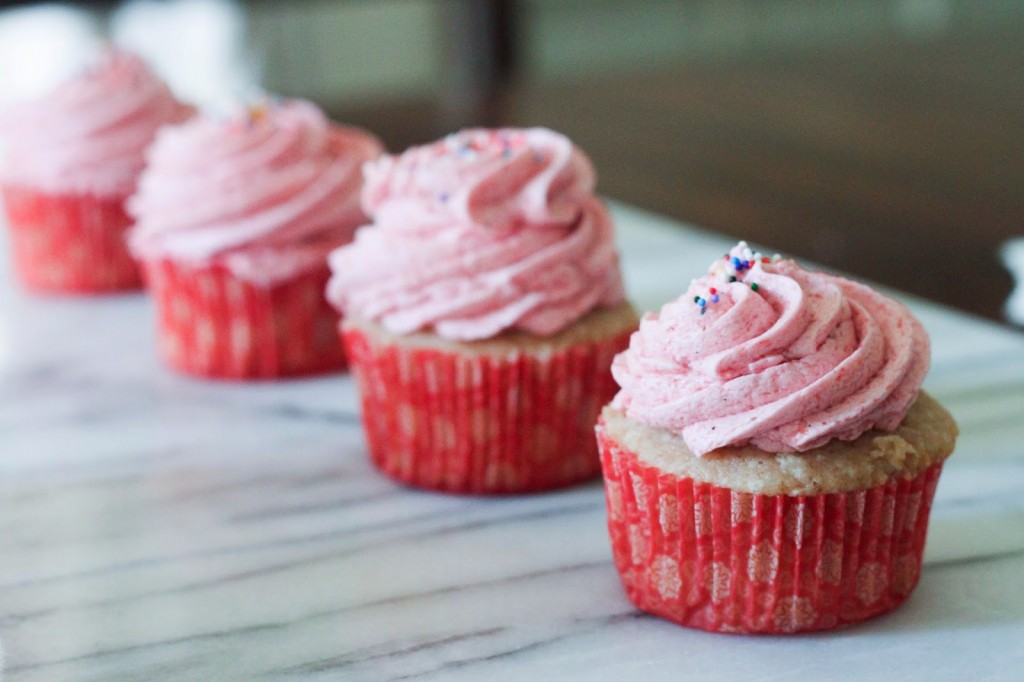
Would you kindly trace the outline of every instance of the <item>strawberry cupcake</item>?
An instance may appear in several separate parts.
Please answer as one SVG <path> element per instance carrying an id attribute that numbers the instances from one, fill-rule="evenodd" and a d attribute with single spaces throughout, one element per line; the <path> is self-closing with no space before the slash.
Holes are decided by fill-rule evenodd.
<path id="1" fill-rule="evenodd" d="M 336 333 L 339 316 L 322 298 L 328 276 L 327 253 L 348 241 L 365 218 L 359 204 L 363 163 L 378 156 L 384 149 L 368 132 L 333 124 L 311 103 L 295 100 L 256 106 L 223 120 L 200 116 L 185 124 L 163 129 L 148 153 L 149 164 L 128 207 L 136 222 L 130 236 L 131 249 L 143 268 L 148 287 L 156 302 L 160 354 L 168 365 L 184 373 L 203 377 L 237 379 L 264 379 L 320 373 L 340 369 L 346 364 Z"/>
<path id="2" fill-rule="evenodd" d="M 40 99 L 23 103 L 0 114 L 0 188 L 7 217 L 15 269 L 26 288 L 43 293 L 95 293 L 140 288 L 140 275 L 125 242 L 125 233 L 132 221 L 125 213 L 124 201 L 133 191 L 144 164 L 144 152 L 161 126 L 181 122 L 193 113 L 191 108 L 178 102 L 167 87 L 135 55 L 111 50 L 93 67 Z"/>
<path id="3" fill-rule="evenodd" d="M 833 629 L 893 610 L 908 597 L 918 581 L 931 502 L 943 463 L 953 450 L 957 429 L 949 413 L 919 388 L 929 365 L 929 342 L 924 329 L 905 307 L 861 284 L 829 274 L 804 270 L 792 260 L 766 259 L 740 243 L 679 299 L 644 317 L 627 350 L 614 359 L 613 373 L 622 390 L 603 412 L 596 431 L 602 456 L 613 557 L 629 598 L 641 609 L 687 626 L 720 632 L 781 633 Z"/>
<path id="4" fill-rule="evenodd" d="M 368 164 L 362 199 L 373 224 L 359 230 L 353 243 L 332 253 L 328 298 L 344 315 L 342 338 L 362 394 L 362 411 L 371 458 L 382 471 L 405 484 L 431 489 L 467 493 L 521 493 L 569 485 L 596 476 L 601 471 L 591 428 L 600 408 L 616 391 L 609 370 L 612 357 L 625 347 L 638 319 L 625 300 L 611 220 L 603 204 L 594 196 L 595 175 L 588 158 L 565 137 L 546 129 L 474 129 Z"/>

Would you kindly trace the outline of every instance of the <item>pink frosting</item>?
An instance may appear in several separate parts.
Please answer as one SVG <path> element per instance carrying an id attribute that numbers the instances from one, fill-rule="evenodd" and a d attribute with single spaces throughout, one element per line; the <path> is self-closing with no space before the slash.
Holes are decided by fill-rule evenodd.
<path id="1" fill-rule="evenodd" d="M 432 144 L 411 149 L 400 156 L 386 156 L 367 166 L 362 205 L 373 218 L 373 225 L 358 230 L 355 241 L 330 255 L 332 274 L 327 297 L 344 313 L 377 321 L 396 334 L 428 329 L 447 339 L 468 340 L 492 337 L 511 328 L 542 336 L 559 332 L 593 308 L 621 303 L 624 296 L 611 220 L 602 203 L 594 196 L 595 174 L 588 158 L 565 137 L 545 129 L 466 130 Z"/>
<path id="2" fill-rule="evenodd" d="M 685 296 L 644 317 L 627 350 L 617 356 L 611 371 L 622 388 L 612 404 L 640 422 L 679 433 L 692 451 L 700 456 L 723 446 L 753 445 L 768 452 L 807 451 L 834 439 L 851 440 L 872 428 L 890 432 L 898 427 L 915 398 L 929 364 L 930 343 L 922 326 L 905 307 L 865 286 L 837 276 L 801 269 L 794 261 L 762 260 L 742 243 L 726 258 L 713 264 L 711 273 L 692 283 Z"/>
<path id="3" fill-rule="evenodd" d="M 31 187 L 54 193 L 91 193 L 102 196 L 127 196 L 133 190 L 138 175 L 144 166 L 144 152 L 161 126 L 182 121 L 193 113 L 193 109 L 178 102 L 167 87 L 135 55 L 110 50 L 96 66 L 40 99 L 18 105 L 0 115 L 0 134 L 5 152 L 0 169 L 0 181 L 9 184 Z"/>
<path id="4" fill-rule="evenodd" d="M 383 152 L 381 144 L 366 132 L 333 124 L 311 103 L 295 100 L 255 107 L 223 121 L 202 117 L 161 131 L 148 154 L 149 164 L 127 209 L 138 220 L 130 238 L 133 251 L 140 259 L 168 258 L 202 264 L 221 262 L 238 276 L 251 281 L 274 282 L 325 263 L 328 251 L 350 240 L 356 228 L 367 220 L 359 205 L 363 164 Z"/>

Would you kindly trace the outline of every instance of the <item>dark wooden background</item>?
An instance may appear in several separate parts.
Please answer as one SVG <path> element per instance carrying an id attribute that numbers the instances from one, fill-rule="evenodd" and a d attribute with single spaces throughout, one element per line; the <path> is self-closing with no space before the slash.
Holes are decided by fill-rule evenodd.
<path id="1" fill-rule="evenodd" d="M 591 74 L 554 83 L 529 80 L 516 59 L 526 3 L 509 0 L 444 0 L 442 17 L 449 88 L 428 99 L 357 105 L 321 102 L 336 119 L 370 128 L 395 152 L 469 125 L 545 125 L 566 133 L 591 155 L 599 174 L 599 190 L 606 195 L 779 251 L 815 261 L 998 321 L 1013 281 L 998 259 L 999 244 L 1024 233 L 1024 21 L 971 23 L 970 3 L 942 30 L 915 36 L 894 30 L 872 38 L 821 41 L 819 48 L 798 40 L 789 46 L 742 50 L 658 70 L 636 69 L 630 74 Z M 118 4 L 112 0 L 83 3 L 103 13 Z M 272 0 L 241 0 L 254 12 Z M 0 6 L 26 3 L 0 0 Z"/>
<path id="2" fill-rule="evenodd" d="M 387 108 L 339 109 L 334 114 L 378 131 L 395 151 L 467 124 L 545 125 L 566 133 L 590 154 L 599 172 L 599 188 L 604 194 L 792 255 L 803 257 L 1004 323 L 1001 310 L 1012 284 L 997 255 L 1001 242 L 1024 233 L 1024 37 L 1017 29 L 961 30 L 955 28 L 925 40 L 893 36 L 831 49 L 756 52 L 639 74 L 592 76 L 551 85 L 518 80 L 504 50 L 490 66 L 497 76 L 469 113 L 461 102 L 412 102 Z"/>

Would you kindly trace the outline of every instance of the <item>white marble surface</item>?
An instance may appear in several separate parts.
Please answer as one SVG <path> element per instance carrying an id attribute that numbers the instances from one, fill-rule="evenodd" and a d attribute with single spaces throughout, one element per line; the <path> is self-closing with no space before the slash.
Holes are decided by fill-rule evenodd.
<path id="1" fill-rule="evenodd" d="M 734 637 L 687 630 L 637 613 L 626 600 L 610 560 L 600 483 L 551 494 L 505 499 L 459 498 L 401 489 L 376 473 L 366 461 L 353 382 L 345 376 L 257 385 L 205 383 L 174 376 L 155 362 L 150 303 L 141 295 L 86 299 L 34 299 L 18 292 L 6 268 L 0 272 L 0 637 L 7 680 L 634 680 L 1024 680 L 1024 336 L 914 301 L 934 340 L 934 364 L 926 386 L 955 413 L 964 434 L 940 484 L 922 583 L 910 601 L 897 613 L 839 633 L 783 638 Z M 651 308 L 679 291 L 729 242 L 621 206 L 616 208 L 629 287 L 639 305 Z"/>

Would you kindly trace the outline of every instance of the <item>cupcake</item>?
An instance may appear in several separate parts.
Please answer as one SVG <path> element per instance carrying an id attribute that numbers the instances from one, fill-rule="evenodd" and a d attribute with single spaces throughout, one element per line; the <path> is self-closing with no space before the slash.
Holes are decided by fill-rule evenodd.
<path id="1" fill-rule="evenodd" d="M 332 253 L 328 298 L 345 316 L 341 334 L 362 397 L 362 414 L 372 461 L 384 472 L 404 484 L 460 493 L 519 493 L 565 486 L 596 476 L 601 471 L 591 429 L 600 409 L 616 391 L 610 372 L 611 359 L 626 345 L 638 319 L 624 295 L 610 216 L 594 194 L 595 175 L 588 158 L 563 135 L 538 129 L 468 130 L 368 165 L 361 203 L 374 222 L 358 231 L 354 242 Z"/>
<path id="2" fill-rule="evenodd" d="M 603 411 L 597 429 L 606 486 L 608 521 L 615 563 L 629 597 L 640 609 L 690 627 L 734 633 L 787 633 L 838 628 L 890 611 L 906 600 L 918 582 L 931 502 L 943 463 L 953 449 L 958 429 L 947 411 L 919 388 L 929 363 L 929 341 L 922 326 L 905 307 L 863 285 L 832 275 L 804 270 L 793 261 L 763 258 L 740 243 L 679 299 L 645 315 L 627 350 L 616 357 L 612 370 L 621 390 Z"/>
<path id="3" fill-rule="evenodd" d="M 178 102 L 167 87 L 135 55 L 110 50 L 91 68 L 38 100 L 22 103 L 0 114 L 0 144 L 5 152 L 0 160 L 0 190 L 8 219 L 15 269 L 26 288 L 40 292 L 93 293 L 140 288 L 140 274 L 126 247 L 125 233 L 132 222 L 123 209 L 125 200 L 132 192 L 144 164 L 144 151 L 162 125 L 184 121 L 194 110 Z"/>
<path id="4" fill-rule="evenodd" d="M 380 142 L 366 132 L 333 124 L 311 103 L 295 100 L 256 106 L 223 120 L 203 116 L 162 130 L 147 155 L 149 164 L 128 207 L 136 222 L 129 239 L 156 305 L 159 351 L 166 364 L 186 374 L 213 378 L 264 379 L 320 373 L 342 368 L 346 362 L 337 337 L 338 314 L 324 301 L 323 292 L 328 278 L 327 253 L 349 240 L 365 218 L 359 205 L 363 163 L 382 153 Z"/>

